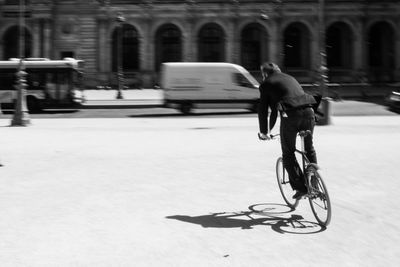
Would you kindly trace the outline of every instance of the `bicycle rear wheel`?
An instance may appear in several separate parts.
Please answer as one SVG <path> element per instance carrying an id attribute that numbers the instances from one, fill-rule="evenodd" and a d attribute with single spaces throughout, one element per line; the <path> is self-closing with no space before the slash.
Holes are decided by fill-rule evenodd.
<path id="1" fill-rule="evenodd" d="M 321 175 L 317 169 L 313 166 L 309 166 L 307 170 L 308 175 L 309 191 L 309 197 L 308 195 L 310 205 L 313 213 L 315 217 L 319 224 L 323 226 L 327 226 L 330 222 L 331 218 L 331 205 L 329 196 L 327 188 L 323 180 Z"/>
<path id="2" fill-rule="evenodd" d="M 293 199 L 292 196 L 294 193 L 289 181 L 289 176 L 283 165 L 283 161 L 282 157 L 279 157 L 276 163 L 276 171 L 277 179 L 280 191 L 284 200 L 289 207 L 293 209 L 297 207 L 299 200 L 297 199 Z"/>

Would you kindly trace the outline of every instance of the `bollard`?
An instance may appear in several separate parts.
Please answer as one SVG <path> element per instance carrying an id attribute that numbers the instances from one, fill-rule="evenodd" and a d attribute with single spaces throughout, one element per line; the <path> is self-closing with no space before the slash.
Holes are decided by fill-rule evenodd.
<path id="1" fill-rule="evenodd" d="M 324 114 L 322 118 L 321 116 L 318 121 L 317 125 L 328 125 L 332 124 L 331 117 L 331 98 L 327 97 L 323 97 L 325 98 L 322 98 L 320 106 L 321 112 Z"/>
<path id="2" fill-rule="evenodd" d="M 17 91 L 17 95 L 16 104 L 14 110 L 14 115 L 12 119 L 11 126 L 26 126 L 30 124 L 30 120 L 28 111 L 26 103 L 26 91 L 27 83 L 26 78 L 27 74 L 24 70 L 23 66 L 20 66 L 20 70 L 17 73 L 17 83 L 16 87 Z"/>

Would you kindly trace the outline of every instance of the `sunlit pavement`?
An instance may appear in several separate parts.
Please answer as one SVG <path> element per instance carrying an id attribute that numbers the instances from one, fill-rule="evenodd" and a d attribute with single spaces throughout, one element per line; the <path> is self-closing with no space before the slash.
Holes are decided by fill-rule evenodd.
<path id="1" fill-rule="evenodd" d="M 332 222 L 326 229 L 317 225 L 307 201 L 303 200 L 295 211 L 289 211 L 280 195 L 275 176 L 275 161 L 280 153 L 279 141 L 262 142 L 257 139 L 257 117 L 231 118 L 178 117 L 109 119 L 34 119 L 29 127 L 8 127 L 10 120 L 0 119 L 0 157 L 4 167 L 0 168 L 0 266 L 397 266 L 399 262 L 400 216 L 398 210 L 400 181 L 398 173 L 400 153 L 400 116 L 365 116 L 361 117 L 335 116 L 331 126 L 316 127 L 316 146 L 323 176 L 328 187 L 333 206 Z"/>

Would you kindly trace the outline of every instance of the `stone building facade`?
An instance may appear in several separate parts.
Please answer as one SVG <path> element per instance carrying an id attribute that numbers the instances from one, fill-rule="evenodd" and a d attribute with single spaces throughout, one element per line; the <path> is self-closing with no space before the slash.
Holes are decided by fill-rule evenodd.
<path id="1" fill-rule="evenodd" d="M 122 66 L 126 85 L 131 88 L 140 87 L 151 87 L 157 84 L 161 63 L 168 61 L 187 61 L 230 62 L 240 64 L 257 76 L 260 63 L 267 60 L 276 62 L 286 71 L 294 75 L 303 83 L 314 83 L 319 75 L 321 59 L 321 44 L 325 43 L 326 59 L 330 81 L 340 83 L 391 83 L 400 81 L 400 1 L 395 0 L 217 0 L 54 0 L 0 0 L 0 60 L 18 57 L 20 14 L 24 14 L 25 57 L 44 57 L 54 59 L 73 57 L 85 60 L 85 82 L 88 87 L 99 85 L 115 85 L 118 63 Z M 21 9 L 20 2 L 26 2 L 25 6 Z"/>

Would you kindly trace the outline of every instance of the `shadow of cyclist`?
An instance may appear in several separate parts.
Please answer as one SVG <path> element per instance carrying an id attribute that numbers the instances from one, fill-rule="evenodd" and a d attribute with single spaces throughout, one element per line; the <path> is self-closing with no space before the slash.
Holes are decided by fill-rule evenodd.
<path id="1" fill-rule="evenodd" d="M 252 212 L 227 213 L 225 212 L 221 212 L 219 213 L 214 213 L 207 215 L 194 216 L 180 215 L 168 216 L 165 218 L 179 220 L 185 222 L 196 224 L 200 225 L 205 228 L 235 228 L 248 229 L 252 229 L 253 226 L 257 225 L 261 225 L 267 219 L 263 218 L 248 220 L 250 219 L 233 218 L 239 216 L 246 216 Z"/>
<path id="2" fill-rule="evenodd" d="M 242 115 L 253 114 L 254 112 L 243 110 L 245 111 L 230 111 L 232 112 L 226 111 L 207 111 L 199 112 L 195 113 L 195 112 L 188 114 L 179 113 L 175 113 L 175 111 L 173 111 L 165 113 L 137 114 L 129 115 L 126 117 L 135 118 L 158 117 L 194 117 L 211 116 L 215 116 L 236 115 Z"/>
<path id="3" fill-rule="evenodd" d="M 270 226 L 272 230 L 282 234 L 286 233 L 297 234 L 310 234 L 324 231 L 326 228 L 312 222 L 304 220 L 302 216 L 294 214 L 287 214 L 293 210 L 289 209 L 285 211 L 278 211 L 273 206 L 280 207 L 285 205 L 273 204 L 257 204 L 250 206 L 248 211 L 232 212 L 223 212 L 213 213 L 206 215 L 193 216 L 183 215 L 166 216 L 167 219 L 173 219 L 188 223 L 197 224 L 205 228 L 230 228 L 251 229 L 255 226 Z M 264 206 L 262 210 L 256 210 L 255 207 L 260 205 Z"/>

